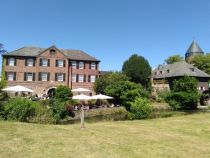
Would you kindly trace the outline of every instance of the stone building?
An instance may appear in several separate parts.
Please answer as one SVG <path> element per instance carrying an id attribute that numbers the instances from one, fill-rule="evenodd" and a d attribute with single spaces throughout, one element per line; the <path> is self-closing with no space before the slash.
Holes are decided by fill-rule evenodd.
<path id="1" fill-rule="evenodd" d="M 164 65 L 160 65 L 155 69 L 153 70 L 152 75 L 153 87 L 156 92 L 159 91 L 166 90 L 164 89 L 170 90 L 172 83 L 175 79 L 179 79 L 180 77 L 187 76 L 195 77 L 198 81 L 198 90 L 201 92 L 208 90 L 209 90 L 209 86 L 208 82 L 210 79 L 210 75 L 200 70 L 192 65 L 185 62 L 186 61 L 180 61 L 182 62 L 177 62 L 173 64 Z"/>
<path id="2" fill-rule="evenodd" d="M 59 49 L 54 46 L 48 48 L 24 47 L 8 53 L 3 55 L 3 64 L 5 75 L 7 80 L 8 86 L 21 85 L 29 88 L 35 91 L 39 95 L 45 93 L 49 93 L 53 92 L 56 86 L 61 85 L 66 85 L 73 89 L 80 87 L 89 89 L 93 91 L 93 85 L 96 79 L 99 75 L 99 60 L 89 55 L 82 51 L 78 50 Z"/>

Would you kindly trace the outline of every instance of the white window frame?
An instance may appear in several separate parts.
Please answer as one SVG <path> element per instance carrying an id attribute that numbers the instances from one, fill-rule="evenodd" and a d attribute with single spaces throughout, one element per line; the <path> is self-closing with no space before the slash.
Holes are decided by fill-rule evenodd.
<path id="1" fill-rule="evenodd" d="M 9 58 L 8 63 L 9 66 L 15 66 L 15 58 Z"/>
<path id="2" fill-rule="evenodd" d="M 46 72 L 42 72 L 41 75 L 41 81 L 47 81 L 48 79 L 48 73 Z M 46 75 L 46 76 L 45 77 L 45 75 Z"/>
<path id="3" fill-rule="evenodd" d="M 95 70 L 96 68 L 96 63 L 95 62 L 91 62 L 91 69 Z"/>
<path id="4" fill-rule="evenodd" d="M 72 74 L 72 82 L 74 82 L 75 83 L 77 79 L 77 75 L 76 74 Z"/>
<path id="5" fill-rule="evenodd" d="M 90 82 L 93 83 L 95 82 L 96 78 L 96 76 L 95 75 L 91 75 L 90 78 Z"/>
<path id="6" fill-rule="evenodd" d="M 78 80 L 78 82 L 82 83 L 83 81 L 84 83 L 84 75 L 79 75 Z"/>
<path id="7" fill-rule="evenodd" d="M 64 60 L 57 60 L 57 66 L 60 67 L 64 67 Z"/>
<path id="8" fill-rule="evenodd" d="M 46 67 L 48 66 L 48 59 L 41 59 L 41 66 Z"/>
<path id="9" fill-rule="evenodd" d="M 33 73 L 26 73 L 26 81 L 33 81 Z M 30 75 L 31 75 L 31 76 L 30 77 Z"/>
<path id="10" fill-rule="evenodd" d="M 14 72 L 8 72 L 7 75 L 7 80 L 10 81 L 14 81 Z"/>
<path id="11" fill-rule="evenodd" d="M 57 81 L 62 82 L 64 81 L 64 74 L 62 73 L 57 73 L 57 78 L 56 76 L 57 80 Z"/>
<path id="12" fill-rule="evenodd" d="M 28 59 L 27 59 L 26 63 L 27 61 L 27 66 L 34 66 L 34 59 L 30 58 Z"/>
<path id="13" fill-rule="evenodd" d="M 84 69 L 84 62 L 79 62 L 79 69 Z"/>
<path id="14" fill-rule="evenodd" d="M 75 61 L 70 62 L 72 63 L 72 68 L 75 69 L 77 68 L 77 62 Z"/>

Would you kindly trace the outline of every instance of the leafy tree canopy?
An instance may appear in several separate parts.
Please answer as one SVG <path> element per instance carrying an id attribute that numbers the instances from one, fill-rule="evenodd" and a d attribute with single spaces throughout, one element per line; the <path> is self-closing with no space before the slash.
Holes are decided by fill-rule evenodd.
<path id="1" fill-rule="evenodd" d="M 74 96 L 73 95 L 70 88 L 66 86 L 62 85 L 60 85 L 56 88 L 55 93 L 55 98 L 61 101 L 66 101 L 70 99 L 70 97 Z"/>
<path id="2" fill-rule="evenodd" d="M 194 66 L 203 71 L 209 74 L 210 74 L 210 54 L 205 54 L 207 55 L 197 55 L 192 58 L 190 62 L 192 64 L 194 64 Z"/>
<path id="3" fill-rule="evenodd" d="M 183 57 L 177 54 L 178 55 L 175 55 L 171 56 L 166 59 L 165 60 L 166 63 L 168 64 L 172 64 L 176 62 L 182 61 L 185 59 Z"/>
<path id="4" fill-rule="evenodd" d="M 139 83 L 141 83 L 143 86 L 148 88 L 150 84 L 150 79 L 149 79 L 151 75 L 151 68 L 147 60 L 143 57 L 136 54 L 134 54 L 127 60 L 123 63 L 122 72 L 128 76 L 132 82 Z"/>
<path id="5" fill-rule="evenodd" d="M 181 91 L 191 93 L 197 93 L 197 86 L 198 82 L 195 78 L 187 76 L 184 76 L 184 77 L 177 80 L 174 80 L 173 83 L 172 90 L 175 92 L 179 92 Z"/>
<path id="6" fill-rule="evenodd" d="M 116 82 L 124 81 L 128 81 L 128 77 L 123 74 L 119 72 L 110 72 L 106 74 L 97 79 L 96 80 L 95 85 L 94 83 L 94 88 L 95 92 L 99 94 L 99 93 L 104 94 L 105 94 L 105 88 L 110 85 L 112 85 Z"/>
<path id="7" fill-rule="evenodd" d="M 130 110 L 130 106 L 131 102 L 132 102 L 137 98 L 141 97 L 146 98 L 150 95 L 149 94 L 140 84 L 133 83 L 135 82 L 125 81 L 118 81 L 120 82 L 116 82 L 110 85 L 105 88 L 105 94 L 109 95 L 115 98 L 114 99 L 115 104 L 117 104 L 125 106 L 127 110 Z"/>

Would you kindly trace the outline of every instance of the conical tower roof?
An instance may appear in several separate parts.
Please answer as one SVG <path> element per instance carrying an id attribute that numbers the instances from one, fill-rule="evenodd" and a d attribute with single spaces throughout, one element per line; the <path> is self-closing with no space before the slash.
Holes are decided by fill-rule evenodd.
<path id="1" fill-rule="evenodd" d="M 197 44 L 195 40 L 194 39 L 187 51 L 188 54 L 195 54 L 200 53 L 204 54 L 203 50 L 202 50 L 198 44 Z"/>

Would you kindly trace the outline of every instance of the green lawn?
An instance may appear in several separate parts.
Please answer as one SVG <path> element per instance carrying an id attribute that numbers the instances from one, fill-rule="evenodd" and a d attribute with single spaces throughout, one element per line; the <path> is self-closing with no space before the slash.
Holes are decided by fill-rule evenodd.
<path id="1" fill-rule="evenodd" d="M 73 125 L 45 125 L 21 123 L 8 122 L 0 121 L 0 158 L 8 158 L 12 157 L 19 158 L 41 158 L 39 157 L 48 158 L 62 158 L 66 157 L 83 158 L 129 158 L 171 158 L 169 157 L 178 158 L 210 158 L 210 114 L 192 114 L 194 115 L 181 116 L 166 118 L 149 120 L 131 121 L 108 122 L 92 123 L 86 124 L 86 129 L 80 129 L 79 124 Z"/>

